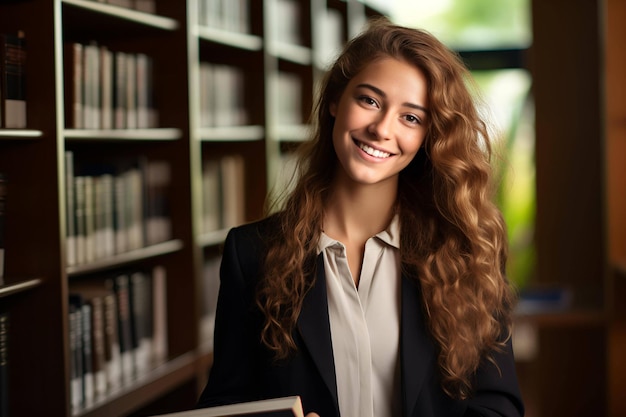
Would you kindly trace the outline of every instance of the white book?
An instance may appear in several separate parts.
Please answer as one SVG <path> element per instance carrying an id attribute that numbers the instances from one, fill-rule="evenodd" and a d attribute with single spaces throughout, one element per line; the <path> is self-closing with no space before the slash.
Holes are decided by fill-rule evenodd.
<path id="1" fill-rule="evenodd" d="M 125 90 L 126 98 L 126 128 L 133 129 L 138 127 L 137 110 L 137 55 L 130 53 L 126 55 L 126 79 L 125 83 L 126 91 Z"/>
<path id="2" fill-rule="evenodd" d="M 100 46 L 100 86 L 101 90 L 100 97 L 100 117 L 101 115 L 100 126 L 103 129 L 113 129 L 113 91 L 114 83 L 113 81 L 114 71 L 113 67 L 114 63 L 114 53 L 105 46 Z"/>
<path id="3" fill-rule="evenodd" d="M 278 417 L 304 417 L 300 396 L 284 397 L 247 402 L 192 410 L 163 415 L 160 417 L 217 417 L 240 416 L 255 416 L 262 412 L 265 417 L 269 413 Z"/>

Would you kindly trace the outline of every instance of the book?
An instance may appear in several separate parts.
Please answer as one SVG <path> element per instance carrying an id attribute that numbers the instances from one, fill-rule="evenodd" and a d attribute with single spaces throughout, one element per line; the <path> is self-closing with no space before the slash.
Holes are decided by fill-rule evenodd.
<path id="1" fill-rule="evenodd" d="M 93 295 L 85 299 L 91 307 L 92 353 L 92 368 L 94 383 L 94 401 L 105 397 L 107 392 L 106 364 L 105 349 L 105 334 L 104 311 L 104 305 L 103 296 L 99 295 Z"/>
<path id="2" fill-rule="evenodd" d="M 221 215 L 221 184 L 219 159 L 210 159 L 203 162 L 202 181 L 202 231 L 205 233 L 220 229 L 222 224 Z"/>
<path id="3" fill-rule="evenodd" d="M 212 351 L 214 347 L 213 339 L 218 296 L 220 284 L 220 278 L 219 274 L 221 259 L 220 255 L 208 256 L 204 261 L 202 276 L 201 305 L 200 332 L 200 342 L 207 350 Z"/>
<path id="4" fill-rule="evenodd" d="M 171 168 L 169 162 L 164 160 L 149 160 L 143 157 L 140 163 L 143 177 L 144 201 L 144 243 L 148 246 L 172 239 L 172 227 L 170 213 L 169 191 L 171 182 Z"/>
<path id="5" fill-rule="evenodd" d="M 136 375 L 135 360 L 135 352 L 132 341 L 132 316 L 130 294 L 130 279 L 128 274 L 120 273 L 120 274 L 107 280 L 107 284 L 114 292 L 116 296 L 117 306 L 117 316 L 118 338 L 121 353 L 122 375 L 123 385 L 129 385 Z"/>
<path id="6" fill-rule="evenodd" d="M 84 48 L 83 44 L 76 42 L 68 42 L 64 44 L 64 54 L 66 70 L 64 72 L 65 89 L 66 93 L 65 100 L 65 116 L 66 118 L 65 123 L 67 128 L 71 128 L 80 129 L 84 127 L 83 122 L 83 94 Z"/>
<path id="7" fill-rule="evenodd" d="M 290 417 L 304 417 L 300 396 L 285 397 L 253 401 L 192 410 L 161 415 L 160 417 L 214 417 L 245 416 Z"/>
<path id="8" fill-rule="evenodd" d="M 222 156 L 220 160 L 222 203 L 222 228 L 228 229 L 232 227 L 237 226 L 245 222 L 245 162 L 243 156 L 236 154 Z"/>
<path id="9" fill-rule="evenodd" d="M 82 387 L 83 379 L 82 333 L 82 312 L 75 297 L 70 297 L 69 312 L 69 337 L 70 359 L 70 392 L 72 411 L 74 413 L 78 412 L 81 408 L 83 404 L 83 391 Z"/>
<path id="10" fill-rule="evenodd" d="M 158 265 L 152 269 L 152 352 L 151 356 L 153 362 L 153 366 L 157 366 L 167 361 L 168 357 L 168 339 L 167 316 L 167 272 L 164 266 Z"/>
<path id="11" fill-rule="evenodd" d="M 152 306 L 151 281 L 147 274 L 141 271 L 137 271 L 130 274 L 129 283 L 129 298 L 131 310 L 131 336 L 132 346 L 134 353 L 134 365 L 137 377 L 146 374 L 151 368 L 152 360 L 151 356 L 152 352 Z"/>
<path id="12" fill-rule="evenodd" d="M 65 209 L 66 219 L 66 261 L 68 266 L 72 266 L 77 263 L 76 232 L 75 192 L 74 167 L 74 152 L 67 150 L 64 155 L 65 159 L 65 189 L 66 205 Z"/>
<path id="13" fill-rule="evenodd" d="M 26 52 L 25 39 L 24 32 L 20 31 L 16 34 L 0 34 L 0 71 L 3 97 L 1 97 L 2 104 L 1 125 L 6 128 L 25 128 L 27 123 L 26 108 L 26 79 L 25 74 Z"/>
<path id="14" fill-rule="evenodd" d="M 9 335 L 8 337 L 9 317 L 8 313 L 0 313 L 0 417 L 9 417 L 9 409 L 8 405 L 9 397 L 8 374 L 8 368 L 9 362 L 8 351 Z"/>
<path id="15" fill-rule="evenodd" d="M 515 309 L 516 315 L 523 315 L 562 312 L 572 307 L 573 294 L 570 288 L 553 285 L 544 285 L 540 286 L 523 288 L 519 293 L 519 299 Z"/>
<path id="16" fill-rule="evenodd" d="M 4 258 L 5 244 L 4 240 L 5 228 L 6 204 L 7 192 L 7 188 L 6 177 L 4 173 L 0 172 L 0 285 L 4 285 Z"/>

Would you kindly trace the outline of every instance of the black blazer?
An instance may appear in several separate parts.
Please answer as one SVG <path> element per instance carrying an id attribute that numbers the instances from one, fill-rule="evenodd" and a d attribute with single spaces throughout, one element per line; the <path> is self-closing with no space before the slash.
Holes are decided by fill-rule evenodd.
<path id="1" fill-rule="evenodd" d="M 328 312 L 325 277 L 322 255 L 317 258 L 317 274 L 314 286 L 306 296 L 293 336 L 298 349 L 295 356 L 283 362 L 276 363 L 268 349 L 259 341 L 263 318 L 254 303 L 254 291 L 260 275 L 260 264 L 264 252 L 263 231 L 275 227 L 268 219 L 232 229 L 226 238 L 220 275 L 221 279 L 215 327 L 214 363 L 206 386 L 198 402 L 198 407 L 202 407 L 267 398 L 295 395 L 301 396 L 305 413 L 316 411 L 321 417 L 339 416 L 335 373 Z M 425 326 L 419 285 L 413 279 L 402 277 L 400 350 L 402 413 L 404 417 L 502 416 L 513 417 L 522 416 L 524 411 L 515 370 L 510 340 L 504 352 L 495 356 L 498 368 L 486 360 L 475 375 L 475 393 L 469 400 L 452 400 L 441 389 L 435 346 Z"/>

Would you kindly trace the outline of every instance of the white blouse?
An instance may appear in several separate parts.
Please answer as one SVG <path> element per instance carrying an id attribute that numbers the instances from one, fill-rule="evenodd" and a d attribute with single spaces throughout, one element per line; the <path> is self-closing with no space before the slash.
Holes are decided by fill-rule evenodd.
<path id="1" fill-rule="evenodd" d="M 399 221 L 396 215 L 386 230 L 367 240 L 364 255 L 358 289 L 355 284 L 348 266 L 345 245 L 322 233 L 318 246 L 319 253 L 323 252 L 327 287 L 330 324 L 340 413 L 341 417 L 395 417 L 401 414 L 400 395 L 399 342 L 400 330 L 400 285 L 401 275 L 399 245 Z"/>

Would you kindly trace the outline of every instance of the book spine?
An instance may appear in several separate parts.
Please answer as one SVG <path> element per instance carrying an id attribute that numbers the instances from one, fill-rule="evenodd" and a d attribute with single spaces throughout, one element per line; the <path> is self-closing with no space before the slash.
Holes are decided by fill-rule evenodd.
<path id="1" fill-rule="evenodd" d="M 134 377 L 135 373 L 132 340 L 132 325 L 131 308 L 129 290 L 129 277 L 125 273 L 114 277 L 113 287 L 116 295 L 117 305 L 117 313 L 118 335 L 120 346 L 122 369 L 122 378 L 124 385 L 128 385 Z"/>
<path id="2" fill-rule="evenodd" d="M 105 342 L 104 304 L 102 296 L 94 296 L 89 301 L 91 308 L 92 347 L 92 367 L 94 382 L 94 400 L 99 400 L 105 397 L 107 392 L 106 366 L 105 349 Z"/>
<path id="3" fill-rule="evenodd" d="M 5 242 L 4 238 L 5 234 L 6 214 L 6 205 L 8 190 L 7 180 L 4 173 L 0 172 L 0 285 L 4 285 L 4 269 L 5 247 Z"/>
<path id="4" fill-rule="evenodd" d="M 109 50 L 106 46 L 101 46 L 100 49 L 100 90 L 101 88 L 100 97 L 101 118 L 100 127 L 103 129 L 113 129 L 113 62 L 113 52 Z"/>
<path id="5" fill-rule="evenodd" d="M 150 296 L 149 291 L 149 280 L 145 273 L 138 271 L 131 274 L 130 279 L 130 295 L 132 311 L 132 315 L 133 347 L 135 351 L 135 364 L 138 376 L 142 375 L 148 372 L 151 366 L 151 333 L 148 329 L 150 318 L 152 314 L 149 310 L 150 305 L 149 300 Z"/>
<path id="6" fill-rule="evenodd" d="M 10 396 L 9 389 L 9 343 L 9 317 L 8 313 L 0 313 L 0 417 L 9 417 L 9 400 Z"/>
<path id="7" fill-rule="evenodd" d="M 2 118 L 3 120 L 2 125 L 7 128 L 25 128 L 27 123 L 26 108 L 26 82 L 25 75 L 26 53 L 25 38 L 23 32 L 19 32 L 17 35 L 7 34 L 0 35 L 0 57 L 2 64 L 2 90 L 4 95 L 2 98 Z"/>
<path id="8" fill-rule="evenodd" d="M 202 183 L 202 188 L 203 204 L 202 208 L 203 230 L 205 233 L 218 230 L 222 223 L 221 218 L 222 216 L 221 211 L 220 170 L 219 161 L 212 159 L 204 162 L 203 166 Z"/>
<path id="9" fill-rule="evenodd" d="M 155 14 L 156 12 L 156 1 L 154 0 L 134 0 L 133 5 L 134 8 L 139 11 L 146 13 Z"/>
<path id="10" fill-rule="evenodd" d="M 223 228 L 230 228 L 242 224 L 245 220 L 245 164 L 242 155 L 233 154 L 224 156 L 220 161 L 221 176 L 222 182 L 222 214 Z"/>
<path id="11" fill-rule="evenodd" d="M 72 266 L 77 263 L 76 250 L 76 234 L 75 199 L 74 160 L 72 151 L 65 151 L 65 181 L 66 203 L 66 251 L 67 265 Z"/>
<path id="12" fill-rule="evenodd" d="M 160 160 L 147 160 L 143 167 L 144 175 L 144 224 L 144 230 L 145 232 L 144 241 L 147 246 L 168 240 L 172 237 L 168 195 L 171 179 L 171 172 L 169 162 Z"/>
<path id="13" fill-rule="evenodd" d="M 200 342 L 211 352 L 214 346 L 213 339 L 217 301 L 220 283 L 219 278 L 219 271 L 221 260 L 221 256 L 211 256 L 204 261 L 202 277 L 202 298 L 201 302 L 202 310 L 200 325 Z"/>
<path id="14" fill-rule="evenodd" d="M 67 70 L 65 73 L 65 80 L 68 90 L 66 96 L 66 127 L 71 128 L 79 129 L 83 128 L 83 112 L 84 96 L 83 92 L 84 48 L 82 44 L 78 42 L 71 42 L 65 44 L 65 59 Z"/>
<path id="15" fill-rule="evenodd" d="M 70 297 L 69 318 L 69 331 L 70 363 L 70 391 L 72 411 L 75 415 L 81 409 L 83 402 L 82 377 L 83 372 L 82 351 L 82 313 L 77 304 L 77 302 L 72 300 L 73 296 Z"/>
<path id="16" fill-rule="evenodd" d="M 157 366 L 165 362 L 168 357 L 168 338 L 167 315 L 167 274 L 166 269 L 162 266 L 158 265 L 153 268 L 152 273 L 152 340 L 153 344 L 152 349 L 152 354 L 153 366 Z"/>
<path id="17" fill-rule="evenodd" d="M 93 360 L 92 318 L 92 313 L 91 304 L 85 302 L 80 306 L 82 318 L 81 324 L 82 326 L 82 350 L 83 372 L 82 376 L 83 404 L 84 407 L 89 407 L 93 405 L 95 393 L 94 375 L 92 366 Z"/>
<path id="18" fill-rule="evenodd" d="M 120 389 L 122 385 L 122 369 L 121 350 L 119 342 L 119 335 L 117 313 L 117 299 L 115 293 L 111 291 L 103 297 L 104 322 L 105 352 L 107 387 L 107 392 L 113 392 Z"/>
<path id="19" fill-rule="evenodd" d="M 86 253 L 86 228 L 85 215 L 86 211 L 85 204 L 85 176 L 74 176 L 74 219 L 76 227 L 75 234 L 76 260 L 76 264 L 80 264 L 85 263 L 87 258 Z"/>

